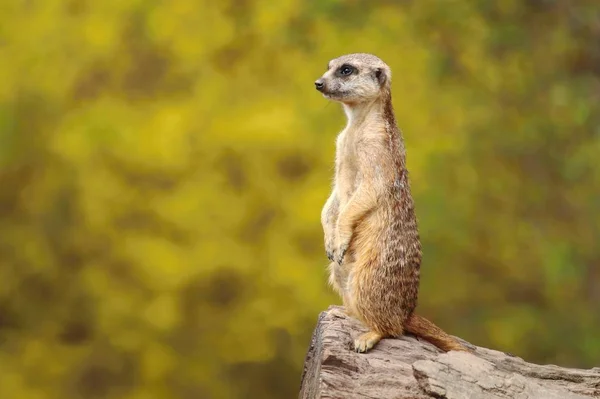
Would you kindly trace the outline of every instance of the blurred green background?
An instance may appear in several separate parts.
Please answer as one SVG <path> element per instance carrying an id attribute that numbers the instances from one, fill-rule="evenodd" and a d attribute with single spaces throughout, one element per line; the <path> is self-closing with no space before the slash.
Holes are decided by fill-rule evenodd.
<path id="1" fill-rule="evenodd" d="M 0 4 L 0 397 L 4 399 L 115 398 L 289 398 L 297 396 L 304 357 L 319 312 L 340 300 L 327 288 L 320 211 L 330 191 L 335 136 L 346 124 L 342 110 L 315 91 L 313 84 L 333 57 L 362 50 L 380 55 L 393 69 L 393 102 L 408 147 L 408 162 L 424 248 L 419 312 L 449 331 L 476 344 L 509 351 L 530 361 L 585 368 L 600 365 L 600 127 L 600 1 L 395 1 L 205 0 L 12 0 Z"/>

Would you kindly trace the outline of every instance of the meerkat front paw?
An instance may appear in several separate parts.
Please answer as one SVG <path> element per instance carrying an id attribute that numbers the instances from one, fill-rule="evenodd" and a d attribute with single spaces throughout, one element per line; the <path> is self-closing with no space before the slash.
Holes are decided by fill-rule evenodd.
<path id="1" fill-rule="evenodd" d="M 337 241 L 338 245 L 337 248 L 334 252 L 334 261 L 340 265 L 342 264 L 345 255 L 348 249 L 349 245 L 349 239 L 345 239 L 339 236 Z"/>
<path id="2" fill-rule="evenodd" d="M 330 237 L 326 237 L 325 242 L 325 248 L 327 257 L 330 261 L 334 261 L 335 257 L 335 244 L 334 239 Z"/>
<path id="3" fill-rule="evenodd" d="M 347 251 L 348 247 L 348 245 L 343 245 L 345 246 L 340 246 L 337 251 L 334 252 L 334 260 L 337 264 L 342 265 L 344 257 Z"/>
<path id="4" fill-rule="evenodd" d="M 375 332 L 370 331 L 363 334 L 358 337 L 354 342 L 355 351 L 361 353 L 365 353 L 372 348 L 382 339 L 382 335 Z"/>
<path id="5" fill-rule="evenodd" d="M 337 247 L 334 253 L 334 261 L 340 265 L 342 264 L 345 255 L 349 247 L 352 235 L 352 234 L 342 230 L 338 231 L 336 239 Z"/>

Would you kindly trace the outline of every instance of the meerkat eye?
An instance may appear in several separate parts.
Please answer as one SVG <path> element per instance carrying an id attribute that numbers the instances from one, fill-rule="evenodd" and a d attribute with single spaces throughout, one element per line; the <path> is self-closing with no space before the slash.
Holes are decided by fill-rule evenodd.
<path id="1" fill-rule="evenodd" d="M 353 73 L 354 69 L 352 66 L 348 65 L 342 65 L 344 66 L 340 67 L 339 72 L 342 76 L 347 76 Z"/>

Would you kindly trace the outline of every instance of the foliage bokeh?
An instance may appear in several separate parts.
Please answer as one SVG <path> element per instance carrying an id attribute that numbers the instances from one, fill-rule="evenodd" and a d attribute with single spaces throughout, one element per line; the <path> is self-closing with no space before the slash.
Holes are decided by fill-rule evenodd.
<path id="1" fill-rule="evenodd" d="M 345 125 L 342 111 L 319 96 L 311 85 L 332 57 L 362 50 L 380 55 L 393 69 L 393 100 L 408 149 L 408 162 L 425 251 L 419 311 L 452 333 L 477 344 L 511 352 L 531 361 L 589 368 L 600 359 L 600 212 L 600 168 L 596 167 L 600 144 L 600 5 L 593 1 L 451 1 L 283 1 L 127 0 L 32 0 L 4 2 L 0 8 L 0 345 L 0 398 L 279 398 L 296 396 L 304 357 L 318 312 L 339 301 L 327 286 L 319 212 L 330 190 L 335 134 Z"/>

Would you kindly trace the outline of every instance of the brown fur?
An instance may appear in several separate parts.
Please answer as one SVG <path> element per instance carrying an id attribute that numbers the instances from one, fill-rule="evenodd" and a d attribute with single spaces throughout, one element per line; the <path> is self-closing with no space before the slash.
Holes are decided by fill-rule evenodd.
<path id="1" fill-rule="evenodd" d="M 403 138 L 395 120 L 391 95 L 391 70 L 383 61 L 373 55 L 360 53 L 342 56 L 330 62 L 326 73 L 315 83 L 326 98 L 342 103 L 348 118 L 348 125 L 338 136 L 336 146 L 335 178 L 331 194 L 321 213 L 327 254 L 330 259 L 330 283 L 340 295 L 348 312 L 363 322 L 370 330 L 355 340 L 355 350 L 365 353 L 383 337 L 396 337 L 408 332 L 425 338 L 443 350 L 467 350 L 463 346 L 428 320 L 414 314 L 417 302 L 422 254 L 413 200 L 410 190 Z"/>

